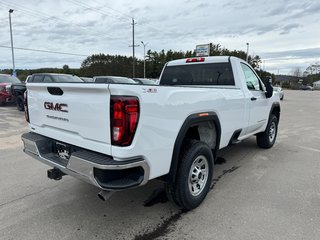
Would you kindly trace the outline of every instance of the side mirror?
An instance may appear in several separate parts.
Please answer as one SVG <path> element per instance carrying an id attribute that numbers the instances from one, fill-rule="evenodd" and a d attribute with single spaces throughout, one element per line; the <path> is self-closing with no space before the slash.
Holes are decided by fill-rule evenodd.
<path id="1" fill-rule="evenodd" d="M 273 88 L 271 84 L 271 83 L 270 79 L 269 82 L 267 79 L 266 84 L 266 90 L 265 94 L 266 98 L 271 98 L 273 94 Z"/>

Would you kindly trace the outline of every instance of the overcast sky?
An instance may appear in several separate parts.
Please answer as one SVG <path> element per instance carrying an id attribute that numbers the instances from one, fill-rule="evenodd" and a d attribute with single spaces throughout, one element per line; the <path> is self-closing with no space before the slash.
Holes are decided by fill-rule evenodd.
<path id="1" fill-rule="evenodd" d="M 78 54 L 85 56 L 73 56 L 15 50 L 16 68 L 62 67 L 65 63 L 72 67 L 78 68 L 85 57 L 94 53 L 118 54 L 131 56 L 133 49 L 128 47 L 132 42 L 131 17 L 135 17 L 136 41 L 137 45 L 141 41 L 148 42 L 147 49 L 156 50 L 193 50 L 196 45 L 210 42 L 221 45 L 231 50 L 235 49 L 246 51 L 246 42 L 250 43 L 249 53 L 259 55 L 264 61 L 262 68 L 275 73 L 286 74 L 299 67 L 303 70 L 310 64 L 320 60 L 320 33 L 319 29 L 320 11 L 320 1 L 296 0 L 289 1 L 279 0 L 257 0 L 253 1 L 245 0 L 198 1 L 188 0 L 124 0 L 112 1 L 94 0 L 90 1 L 78 0 L 31 0 L 27 1 L 17 0 L 0 0 L 0 46 L 6 46 L 10 46 L 10 38 L 8 14 L 9 7 L 13 9 L 12 20 L 15 47 L 37 49 Z M 6 48 L 0 47 L 0 69 L 12 67 L 11 50 Z M 143 58 L 143 46 L 136 48 L 136 57 Z"/>

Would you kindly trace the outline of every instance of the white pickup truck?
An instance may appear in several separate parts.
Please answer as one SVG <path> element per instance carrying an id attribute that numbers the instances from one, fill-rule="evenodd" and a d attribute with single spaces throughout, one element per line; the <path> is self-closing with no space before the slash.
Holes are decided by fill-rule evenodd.
<path id="1" fill-rule="evenodd" d="M 169 198 L 182 208 L 192 209 L 198 206 L 208 193 L 213 175 L 214 163 L 218 150 L 254 135 L 256 136 L 258 147 L 269 148 L 275 143 L 280 115 L 280 100 L 278 95 L 273 94 L 271 85 L 265 86 L 253 69 L 244 61 L 236 57 L 220 56 L 183 59 L 171 61 L 165 65 L 158 85 L 73 83 L 27 83 L 27 92 L 25 96 L 25 114 L 31 131 L 22 135 L 25 153 L 52 167 L 48 172 L 48 177 L 57 180 L 61 179 L 63 175 L 67 174 L 91 183 L 101 189 L 100 195 L 103 199 L 106 193 L 140 186 L 155 178 L 160 178 L 165 182 L 166 190 Z"/>

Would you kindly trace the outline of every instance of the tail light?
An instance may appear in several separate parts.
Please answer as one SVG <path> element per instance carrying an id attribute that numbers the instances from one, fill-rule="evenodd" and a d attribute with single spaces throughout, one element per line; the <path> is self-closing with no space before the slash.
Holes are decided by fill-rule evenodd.
<path id="1" fill-rule="evenodd" d="M 137 97 L 125 96 L 111 96 L 111 107 L 110 112 L 111 124 L 112 144 L 120 146 L 129 146 L 132 142 L 137 126 L 139 118 L 139 101 Z"/>
<path id="2" fill-rule="evenodd" d="M 24 104 L 25 118 L 28 123 L 30 123 L 29 113 L 28 108 L 28 104 L 27 89 L 24 93 Z"/>
<path id="3" fill-rule="evenodd" d="M 186 63 L 199 62 L 204 62 L 205 60 L 205 58 L 203 57 L 199 57 L 197 58 L 190 58 L 186 59 Z"/>

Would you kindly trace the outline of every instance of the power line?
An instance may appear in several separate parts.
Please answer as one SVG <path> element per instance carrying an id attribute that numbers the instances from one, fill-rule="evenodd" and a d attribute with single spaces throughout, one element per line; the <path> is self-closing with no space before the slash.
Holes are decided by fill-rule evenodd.
<path id="1" fill-rule="evenodd" d="M 73 0 L 67 0 L 71 3 L 75 5 L 98 13 L 104 16 L 110 17 L 114 16 L 121 20 L 126 22 L 128 21 L 125 17 L 131 18 L 129 15 L 124 13 L 120 11 L 107 6 L 102 6 L 106 8 L 107 8 L 124 16 L 120 18 L 119 15 L 116 15 L 108 12 L 107 14 L 106 12 L 99 9 L 95 9 L 98 7 L 94 7 L 82 2 L 77 2 Z M 56 16 L 50 16 L 46 15 L 43 13 L 26 7 L 18 4 L 14 4 L 19 6 L 20 12 L 24 13 L 24 14 L 39 18 L 45 19 L 47 21 L 57 21 L 66 22 L 65 20 L 60 18 Z M 106 37 L 108 38 L 106 39 L 118 41 L 119 40 L 124 43 L 127 44 L 127 42 L 123 40 L 123 37 L 119 38 Z M 11 3 L 0 2 L 1 5 L 2 3 L 2 6 L 9 7 L 13 7 Z M 91 31 L 92 31 L 92 29 L 81 25 L 72 23 L 72 25 L 75 25 L 79 27 L 87 29 Z M 100 33 L 99 31 L 99 35 L 95 33 L 95 36 L 102 36 L 102 34 L 105 38 L 105 35 Z M 102 4 L 97 1 L 93 1 L 96 3 L 100 4 Z"/>
<path id="2" fill-rule="evenodd" d="M 35 49 L 19 47 L 14 47 L 14 49 L 27 51 L 40 52 L 56 54 L 67 55 L 73 56 L 77 56 L 88 57 L 89 55 L 80 54 L 72 53 L 62 52 L 47 50 Z M 10 46 L 6 46 L 0 45 L 0 48 L 7 48 L 11 49 L 11 47 Z"/>
<path id="3" fill-rule="evenodd" d="M 44 15 L 38 12 L 39 11 L 29 10 L 29 9 L 24 7 L 24 9 L 21 7 L 19 7 L 19 4 L 11 5 L 8 3 L 4 2 L 0 2 L 1 5 L 2 3 L 2 7 L 5 8 L 13 8 L 17 11 L 18 10 L 18 12 L 21 12 L 27 15 L 40 18 L 44 18 L 46 20 L 50 20 L 51 18 Z M 18 5 L 18 8 L 17 7 Z"/>
<path id="4" fill-rule="evenodd" d="M 119 13 L 124 16 L 130 18 L 131 18 L 133 17 L 116 9 L 112 8 L 108 6 L 104 6 L 104 7 Z M 100 3 L 101 5 L 101 2 L 95 0 L 91 0 L 99 4 Z"/>
<path id="5" fill-rule="evenodd" d="M 0 5 L 10 8 L 18 9 L 18 13 L 19 11 L 27 15 L 39 18 L 41 18 L 47 21 L 49 20 L 57 22 L 57 21 L 66 23 L 70 26 L 70 22 L 67 21 L 56 16 L 50 16 L 46 15 L 41 12 L 34 10 L 30 10 L 26 7 L 15 3 L 14 5 L 9 3 L 1 2 L 0 1 Z M 105 38 L 109 40 L 119 40 L 123 39 L 119 37 L 118 38 L 114 38 L 106 37 L 106 34 L 101 34 L 101 31 L 97 31 L 92 29 L 93 28 L 88 28 L 88 27 L 73 23 L 71 23 L 71 25 L 79 27 L 90 31 L 96 35 L 94 36 L 102 36 Z M 123 41 L 124 45 L 128 43 Z"/>
<path id="6" fill-rule="evenodd" d="M 40 12 L 15 3 L 15 5 L 21 6 L 20 7 L 20 11 L 23 12 L 28 15 L 35 17 L 39 17 L 46 20 L 61 21 L 69 24 L 69 22 L 65 21 L 65 20 L 55 16 L 48 16 Z M 87 4 L 82 2 L 78 2 L 74 0 L 67 0 L 71 3 L 75 5 L 98 13 L 103 16 L 111 17 L 113 16 L 118 17 L 121 21 L 125 22 L 129 21 L 127 19 L 121 18 L 117 15 L 111 14 L 91 6 Z M 99 33 L 94 35 L 97 36 L 102 36 L 106 37 L 106 34 L 101 34 L 101 32 L 96 31 L 84 26 L 78 24 L 72 23 L 72 25 L 89 30 L 89 31 L 97 33 Z M 143 22 L 143 23 L 139 24 L 142 28 L 147 26 L 144 25 L 148 25 L 154 29 L 156 30 L 160 27 L 155 26 L 150 23 L 144 18 L 142 18 Z M 107 6 L 103 6 L 103 8 L 107 8 L 124 16 L 131 19 L 132 17 L 129 15 L 113 8 Z M 123 40 L 121 41 L 122 38 L 113 38 L 107 37 L 108 40 L 119 40 L 123 43 L 126 44 L 128 43 Z M 8 3 L 0 2 L 0 4 L 5 4 L 6 7 L 14 7 Z M 154 39 L 159 39 L 159 37 L 154 36 L 150 37 Z M 167 29 L 167 33 L 172 33 L 177 34 L 171 30 L 169 32 Z M 94 0 L 93 1 L 99 4 L 101 4 L 101 2 Z M 184 35 L 186 34 L 181 34 L 181 38 Z M 108 32 L 107 29 L 106 32 Z"/>
<path id="7" fill-rule="evenodd" d="M 114 17 L 118 17 L 118 19 L 122 21 L 126 22 L 128 21 L 127 17 L 126 19 L 122 17 L 121 19 L 118 15 L 117 15 L 110 13 L 105 13 L 107 12 L 100 10 L 102 9 L 96 9 L 96 8 L 89 5 L 85 3 L 79 1 L 71 0 L 66 0 L 73 4 L 77 6 L 79 6 L 88 10 L 90 10 L 98 13 L 103 16 L 112 17 L 112 16 Z"/>

